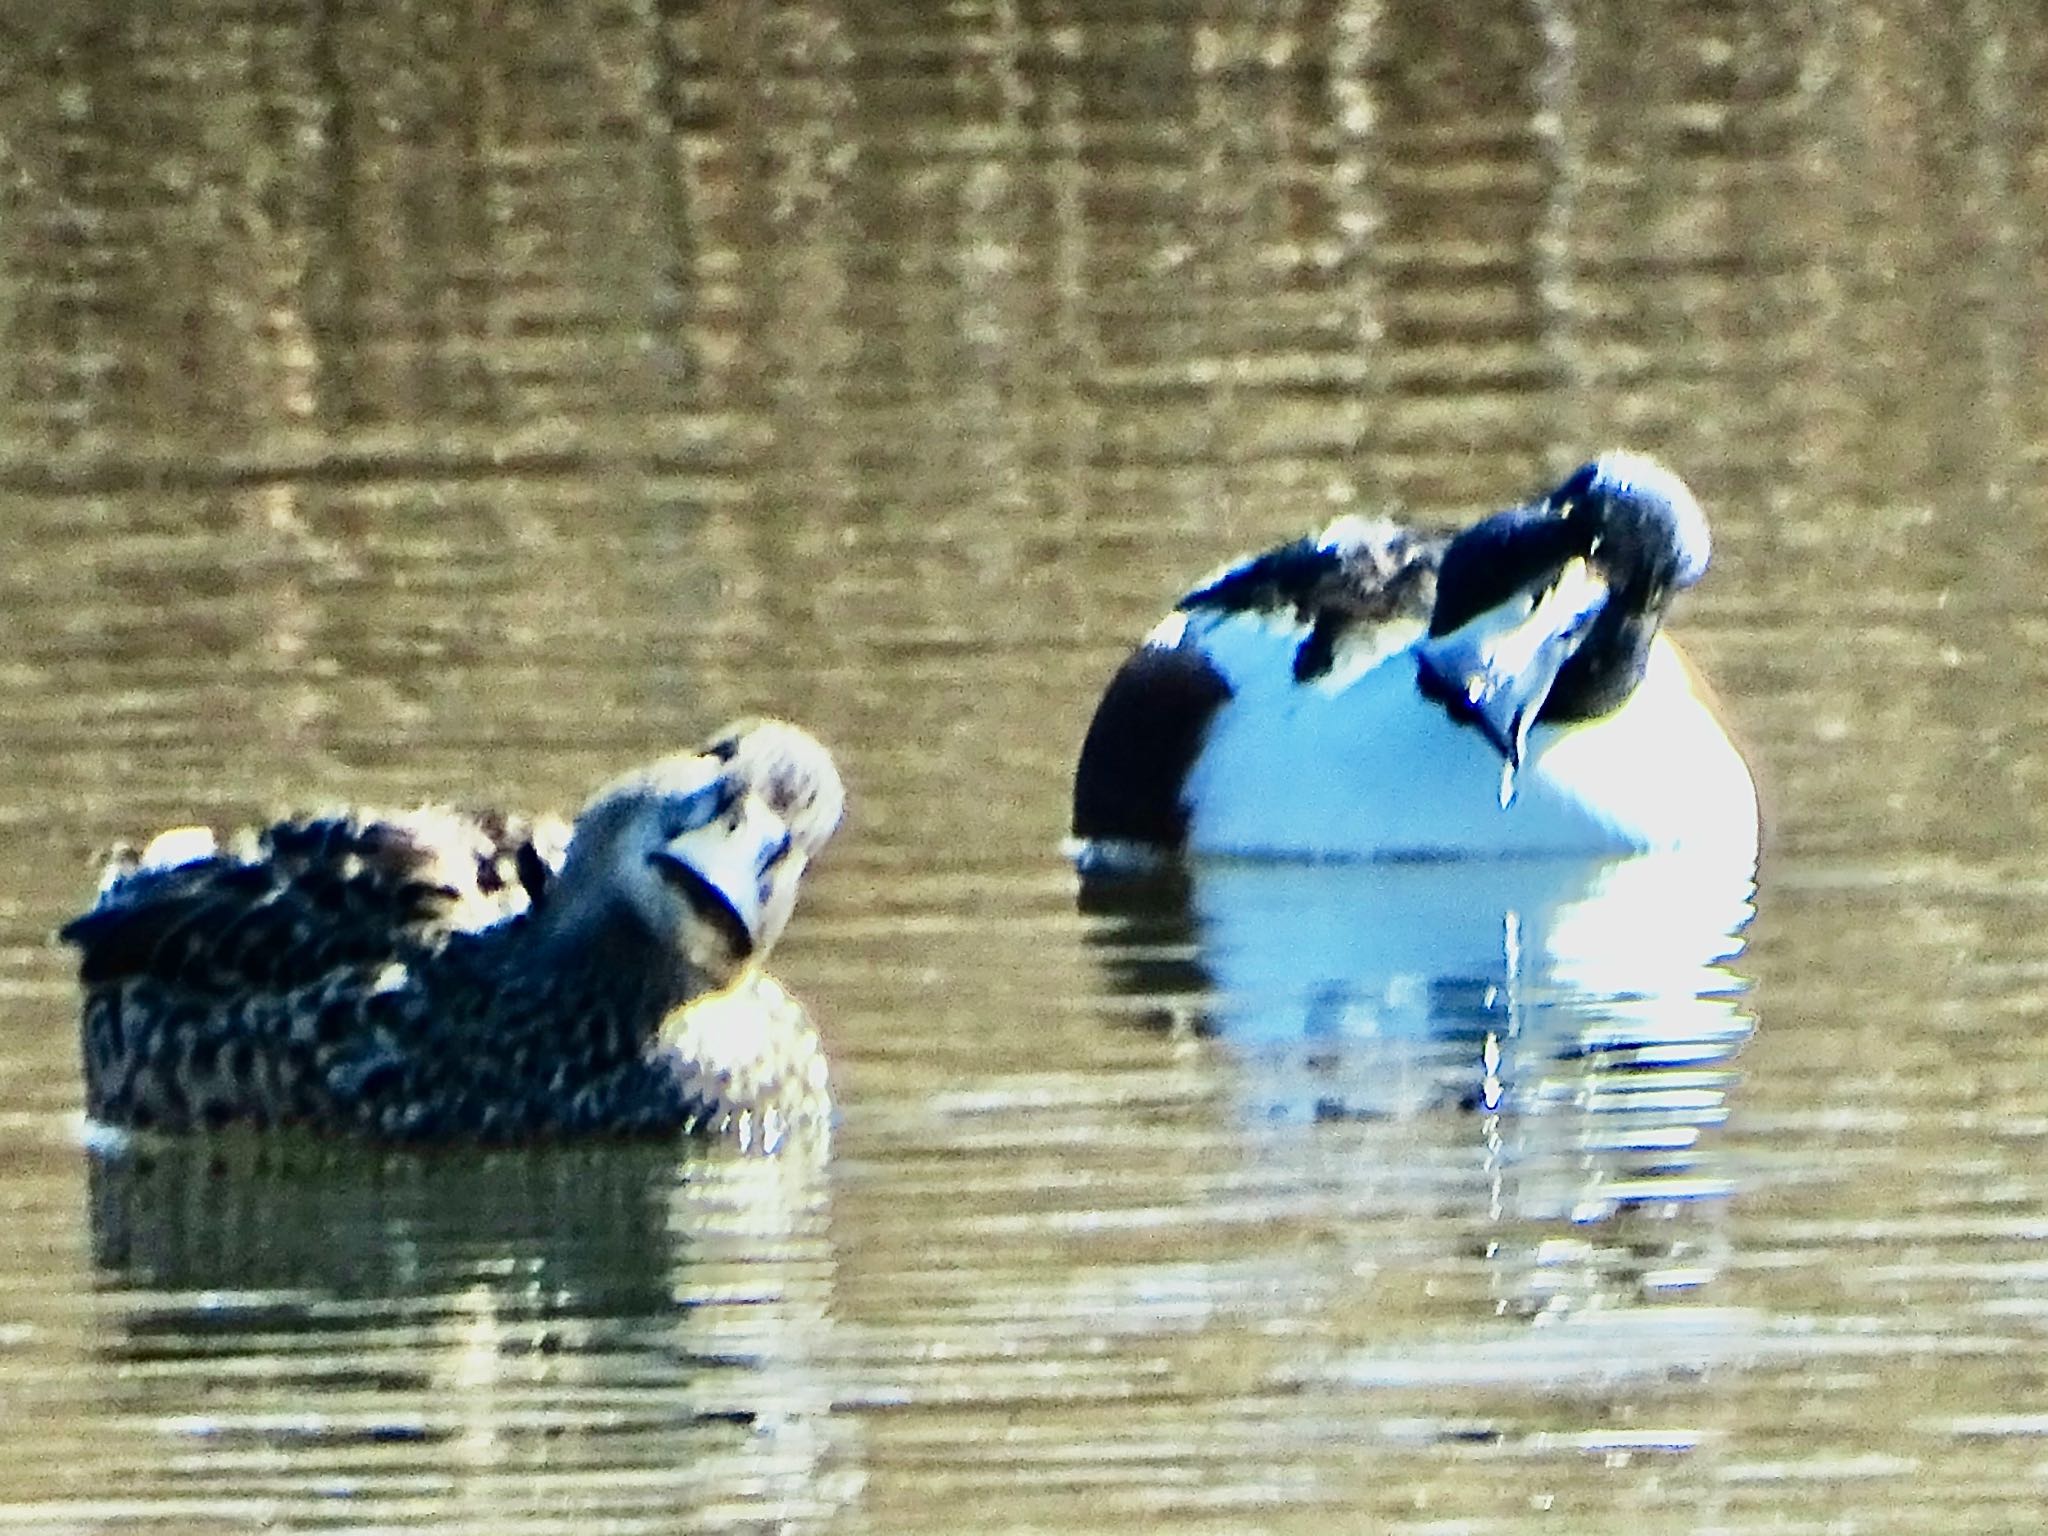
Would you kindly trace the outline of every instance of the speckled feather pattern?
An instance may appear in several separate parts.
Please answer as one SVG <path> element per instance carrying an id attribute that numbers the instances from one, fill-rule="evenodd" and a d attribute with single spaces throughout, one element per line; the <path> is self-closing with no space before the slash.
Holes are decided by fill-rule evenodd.
<path id="1" fill-rule="evenodd" d="M 579 897 L 602 920 L 578 920 L 574 943 L 549 942 L 549 902 L 562 899 L 560 824 L 434 809 L 391 816 L 340 814 L 280 822 L 222 852 L 161 867 L 129 855 L 111 868 L 98 904 L 64 931 L 81 951 L 83 1049 L 88 1111 L 103 1123 L 152 1129 L 299 1125 L 393 1141 L 518 1141 L 591 1135 L 721 1134 L 758 1147 L 830 1112 L 821 1047 L 804 1011 L 757 971 L 758 955 L 735 954 L 710 972 L 621 900 L 602 890 Z M 689 1022 L 693 1005 L 716 994 L 726 1024 L 715 1053 L 700 1049 Z M 828 757 L 811 743 L 833 804 L 839 792 Z"/>
<path id="2" fill-rule="evenodd" d="M 338 965 L 318 981 L 285 992 L 212 993 L 139 976 L 91 990 L 82 1015 L 89 1112 L 101 1122 L 176 1131 L 245 1122 L 258 1126 L 300 1124 L 400 1141 L 466 1140 L 508 1141 L 589 1135 L 685 1134 L 722 1125 L 752 1107 L 793 1122 L 821 1110 L 807 1064 L 822 1057 L 808 1023 L 771 1053 L 805 1069 L 795 1079 L 764 1071 L 732 1093 L 729 1073 L 712 1073 L 652 1040 L 672 1010 L 668 999 L 608 966 L 532 974 L 513 955 L 525 920 L 396 959 Z"/>
<path id="3" fill-rule="evenodd" d="M 388 816 L 344 811 L 287 821 L 239 837 L 226 853 L 156 868 L 128 848 L 113 854 L 96 908 L 66 927 L 66 936 L 81 947 L 81 979 L 89 984 L 139 973 L 196 991 L 285 990 L 354 963 L 379 962 L 411 946 L 433 946 L 457 931 L 480 929 L 526 911 L 538 887 L 558 868 L 567 829 L 555 822 L 540 836 L 526 819 L 433 807 Z"/>

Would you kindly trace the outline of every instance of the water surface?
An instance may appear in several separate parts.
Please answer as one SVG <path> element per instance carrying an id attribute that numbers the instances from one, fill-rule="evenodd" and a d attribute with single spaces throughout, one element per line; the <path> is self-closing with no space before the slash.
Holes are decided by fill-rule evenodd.
<path id="1" fill-rule="evenodd" d="M 1121 9 L 883 5 L 275 8 L 180 0 L 131 17 L 70 5 L 0 21 L 0 868 L 0 1405 L 0 1526 L 33 1530 L 1747 1530 L 2030 1529 L 2048 1476 L 2048 1074 L 2036 1045 L 2047 908 L 2042 669 L 2048 34 L 2013 7 L 1735 3 L 1652 19 L 1623 4 L 1308 3 Z M 553 806 L 743 709 L 806 721 L 838 751 L 855 794 L 847 831 L 814 876 L 778 967 L 826 1029 L 844 1111 L 828 1160 L 776 1163 L 650 1148 L 402 1156 L 315 1145 L 104 1147 L 80 1126 L 72 980 L 48 934 L 90 891 L 93 850 L 168 822 L 447 794 Z M 1770 825 L 1756 892 L 1652 869 L 1215 871 L 1165 892 L 1085 894 L 1058 855 L 1072 755 L 1101 681 L 1175 594 L 1215 562 L 1357 507 L 1445 523 L 1499 505 L 1616 442 L 1664 455 L 1708 504 L 1716 566 L 1678 621 L 1759 771 Z"/>

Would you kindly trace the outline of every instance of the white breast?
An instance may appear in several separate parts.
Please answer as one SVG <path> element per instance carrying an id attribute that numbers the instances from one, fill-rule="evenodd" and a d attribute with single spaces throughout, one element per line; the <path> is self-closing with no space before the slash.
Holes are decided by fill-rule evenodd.
<path id="1" fill-rule="evenodd" d="M 1296 684 L 1290 669 L 1299 630 L 1228 614 L 1191 623 L 1185 643 L 1200 643 L 1235 692 L 1218 712 L 1184 789 L 1191 812 L 1190 849 L 1202 853 L 1324 858 L 1457 857 L 1619 853 L 1711 845 L 1726 852 L 1754 854 L 1757 820 L 1750 775 L 1667 638 L 1656 640 L 1645 679 L 1625 706 L 1598 721 L 1535 728 L 1510 806 L 1501 807 L 1502 758 L 1477 730 L 1457 724 L 1416 690 L 1414 660 L 1404 645 L 1365 667 L 1343 658 L 1325 683 Z"/>

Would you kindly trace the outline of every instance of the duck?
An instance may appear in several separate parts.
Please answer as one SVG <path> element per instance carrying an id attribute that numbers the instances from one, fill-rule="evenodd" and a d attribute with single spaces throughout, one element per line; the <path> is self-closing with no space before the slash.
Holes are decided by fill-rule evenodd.
<path id="1" fill-rule="evenodd" d="M 805 730 L 779 719 L 736 720 L 694 749 L 635 768 L 597 789 L 573 820 L 436 806 L 394 813 L 346 809 L 290 817 L 221 840 L 206 828 L 178 827 L 110 858 L 91 907 L 59 931 L 78 952 L 86 1113 L 103 1127 L 160 1132 L 297 1127 L 394 1143 L 509 1143 L 577 1138 L 699 1135 L 764 1150 L 831 1114 L 823 1052 L 809 1018 L 760 968 L 792 915 L 800 879 L 842 820 L 845 790 L 829 751 Z"/>
<path id="2" fill-rule="evenodd" d="M 1572 857 L 1699 849 L 1754 863 L 1760 829 L 1754 781 L 1703 680 L 1663 628 L 1674 599 L 1706 574 L 1711 538 L 1700 502 L 1677 474 L 1649 456 L 1615 449 L 1582 464 L 1551 489 L 1452 533 L 1418 530 L 1385 518 L 1345 515 L 1323 531 L 1229 565 L 1188 591 L 1112 676 L 1087 727 L 1074 776 L 1070 847 L 1085 873 L 1193 855 L 1314 859 Z"/>

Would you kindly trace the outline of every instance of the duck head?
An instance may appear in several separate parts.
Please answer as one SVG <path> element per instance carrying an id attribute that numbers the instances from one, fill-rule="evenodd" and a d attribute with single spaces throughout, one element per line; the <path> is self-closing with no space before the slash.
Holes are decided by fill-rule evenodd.
<path id="1" fill-rule="evenodd" d="M 781 933 L 793 909 L 800 876 L 836 831 L 844 812 L 844 787 L 830 754 L 813 736 L 792 724 L 774 719 L 751 718 L 733 722 L 710 738 L 701 751 L 724 764 L 787 829 L 789 846 L 777 865 L 755 921 L 756 943 L 764 951 Z"/>
<path id="2" fill-rule="evenodd" d="M 1650 650 L 1674 594 L 1696 583 L 1707 567 L 1711 541 L 1698 501 L 1674 473 L 1645 456 L 1611 451 L 1582 466 L 1547 495 L 1485 519 L 1461 534 L 1445 549 L 1428 636 L 1417 645 L 1419 688 L 1457 719 L 1481 730 L 1504 758 L 1503 806 L 1512 798 L 1513 775 L 1523 761 L 1530 730 L 1538 721 L 1560 724 L 1597 718 L 1625 702 L 1646 670 Z"/>
<path id="3" fill-rule="evenodd" d="M 626 914 L 689 967 L 699 985 L 723 986 L 763 959 L 789 920 L 801 874 L 838 825 L 844 792 L 828 751 L 805 732 L 779 721 L 747 721 L 729 727 L 700 752 L 678 755 L 633 771 L 599 790 L 577 818 L 560 874 L 549 889 L 543 916 L 555 932 L 593 938 L 592 925 L 613 923 Z"/>

